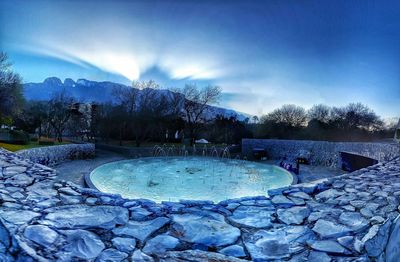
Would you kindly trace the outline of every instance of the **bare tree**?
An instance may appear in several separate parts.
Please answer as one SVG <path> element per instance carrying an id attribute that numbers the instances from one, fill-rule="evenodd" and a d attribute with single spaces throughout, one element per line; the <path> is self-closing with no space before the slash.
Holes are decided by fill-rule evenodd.
<path id="1" fill-rule="evenodd" d="M 331 114 L 331 121 L 332 125 L 342 129 L 348 130 L 355 129 L 363 129 L 369 131 L 374 131 L 382 129 L 383 125 L 382 121 L 375 113 L 375 112 L 366 106 L 360 103 L 351 103 L 348 105 L 340 108 L 334 107 Z"/>
<path id="2" fill-rule="evenodd" d="M 328 123 L 330 119 L 330 114 L 331 110 L 330 107 L 322 104 L 317 104 L 319 105 L 315 105 L 310 109 L 307 112 L 309 120 L 316 120 L 322 123 Z"/>
<path id="3" fill-rule="evenodd" d="M 263 122 L 268 121 L 275 122 L 273 123 L 283 124 L 290 127 L 300 127 L 305 126 L 307 118 L 306 112 L 304 108 L 291 104 L 286 104 L 288 105 L 284 105 L 280 108 L 276 109 L 270 113 L 263 117 Z"/>
<path id="4" fill-rule="evenodd" d="M 56 137 L 59 142 L 62 142 L 62 138 L 64 131 L 71 116 L 71 107 L 75 100 L 64 90 L 54 94 L 52 99 L 49 102 L 48 120 L 55 133 Z"/>
<path id="5" fill-rule="evenodd" d="M 188 84 L 183 88 L 178 91 L 184 96 L 183 109 L 183 116 L 186 121 L 190 136 L 193 139 L 195 139 L 199 128 L 203 123 L 207 122 L 207 110 L 211 104 L 215 104 L 219 101 L 221 94 L 221 88 L 217 86 L 210 85 L 200 89 L 194 84 Z"/>

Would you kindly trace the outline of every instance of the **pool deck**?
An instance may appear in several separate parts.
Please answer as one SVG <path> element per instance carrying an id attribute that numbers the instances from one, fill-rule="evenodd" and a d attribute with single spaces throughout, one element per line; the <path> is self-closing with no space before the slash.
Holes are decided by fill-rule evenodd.
<path id="1" fill-rule="evenodd" d="M 64 180 L 74 182 L 75 184 L 86 187 L 84 176 L 88 174 L 94 169 L 99 166 L 110 162 L 128 159 L 128 157 L 113 152 L 101 150 L 96 149 L 96 157 L 92 159 L 77 160 L 69 161 L 53 166 L 57 173 L 57 181 Z"/>
<path id="2" fill-rule="evenodd" d="M 123 155 L 108 151 L 96 149 L 96 157 L 92 159 L 78 160 L 68 161 L 57 165 L 53 168 L 57 171 L 57 181 L 64 180 L 73 182 L 76 184 L 82 186 L 86 186 L 85 180 L 85 176 L 89 174 L 92 170 L 101 165 L 107 163 L 115 161 L 124 160 L 130 158 Z M 346 173 L 346 172 L 339 169 L 331 168 L 320 166 L 300 165 L 300 172 L 297 176 L 297 183 L 309 182 L 324 178 L 329 178 L 340 175 Z M 266 161 L 260 161 L 261 163 L 272 164 L 276 165 L 279 162 L 276 160 L 268 160 Z"/>

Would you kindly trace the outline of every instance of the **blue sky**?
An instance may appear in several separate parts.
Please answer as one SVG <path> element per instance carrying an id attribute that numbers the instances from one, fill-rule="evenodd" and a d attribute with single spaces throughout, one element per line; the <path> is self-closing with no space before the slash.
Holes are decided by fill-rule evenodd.
<path id="1" fill-rule="evenodd" d="M 182 0 L 150 1 L 33 1 L 0 1 L 0 49 L 8 53 L 16 69 L 26 82 L 40 82 L 48 76 L 79 78 L 113 81 L 128 84 L 135 79 L 155 79 L 165 86 L 181 86 L 185 83 L 214 84 L 222 87 L 224 94 L 220 105 L 247 113 L 260 115 L 266 113 L 283 104 L 294 103 L 308 108 L 317 103 L 339 106 L 352 102 L 361 102 L 367 104 L 383 117 L 400 117 L 400 1 L 356 1 L 352 0 L 322 1 L 297 0 L 263 1 L 186 1 Z"/>

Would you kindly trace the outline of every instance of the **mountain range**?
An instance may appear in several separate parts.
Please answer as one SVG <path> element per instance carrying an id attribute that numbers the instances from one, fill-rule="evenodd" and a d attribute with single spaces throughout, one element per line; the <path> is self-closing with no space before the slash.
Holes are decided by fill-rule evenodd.
<path id="1" fill-rule="evenodd" d="M 95 103 L 101 103 L 114 102 L 112 92 L 114 88 L 133 88 L 129 86 L 117 83 L 106 81 L 100 82 L 83 79 L 79 79 L 75 81 L 70 78 L 66 78 L 63 83 L 58 77 L 50 77 L 45 79 L 42 83 L 24 83 L 24 95 L 27 100 L 49 101 L 54 94 L 65 90 L 77 100 L 84 103 L 94 102 Z M 207 113 L 207 118 L 211 118 L 217 115 L 222 115 L 226 117 L 235 116 L 238 120 L 242 121 L 251 116 L 229 109 L 213 106 L 209 106 Z M 156 90 L 162 95 L 169 91 L 164 89 Z"/>

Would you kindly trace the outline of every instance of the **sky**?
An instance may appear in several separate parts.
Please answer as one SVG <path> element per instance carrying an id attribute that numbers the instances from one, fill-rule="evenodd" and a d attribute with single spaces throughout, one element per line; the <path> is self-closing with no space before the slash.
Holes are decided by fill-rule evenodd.
<path id="1" fill-rule="evenodd" d="M 133 80 L 155 79 L 164 87 L 181 87 L 186 83 L 195 83 L 199 86 L 217 85 L 222 88 L 223 94 L 219 105 L 253 115 L 263 115 L 284 104 L 295 104 L 308 108 L 315 104 L 323 103 L 332 106 L 342 106 L 352 102 L 362 102 L 384 117 L 400 117 L 400 1 L 338 0 L 322 0 L 208 1 L 174 0 L 154 1 L 58 0 L 38 1 L 0 0 L 0 50 L 7 52 L 15 70 L 23 77 L 24 82 L 41 82 L 49 76 L 74 79 L 83 78 L 98 81 L 112 81 L 130 85 Z"/>

